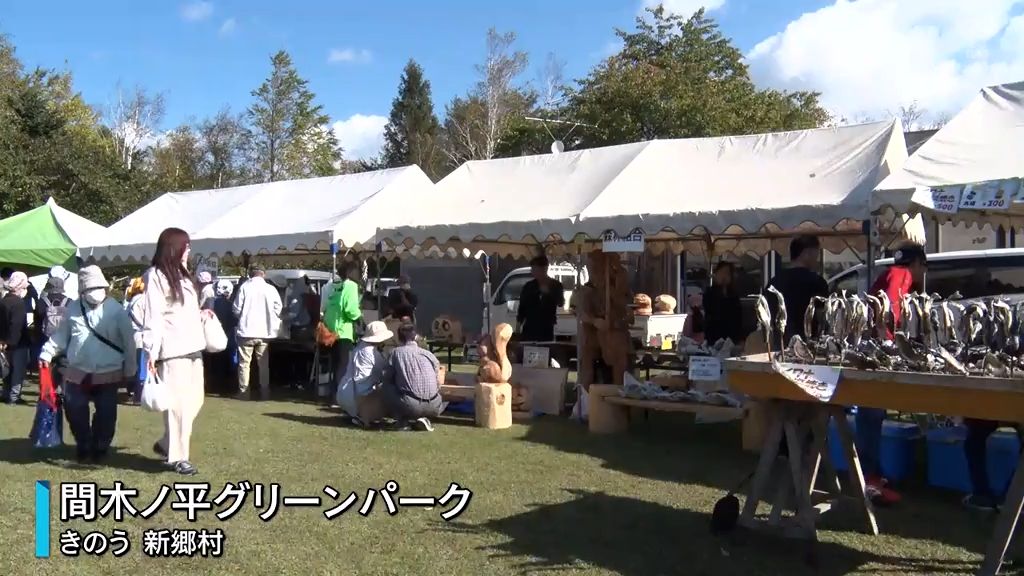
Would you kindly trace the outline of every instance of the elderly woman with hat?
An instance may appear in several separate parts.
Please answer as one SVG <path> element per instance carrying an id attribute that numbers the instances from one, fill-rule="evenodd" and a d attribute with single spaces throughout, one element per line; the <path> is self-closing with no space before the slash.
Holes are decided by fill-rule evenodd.
<path id="1" fill-rule="evenodd" d="M 367 327 L 366 332 L 354 349 L 353 357 L 339 385 L 335 401 L 355 425 L 364 427 L 385 416 L 384 402 L 378 390 L 382 382 L 385 361 L 380 350 L 386 342 L 393 338 L 393 334 L 382 321 L 373 321 Z"/>
<path id="2" fill-rule="evenodd" d="M 118 302 L 107 297 L 109 285 L 98 266 L 88 266 L 81 270 L 78 277 L 80 299 L 67 307 L 65 317 L 54 334 L 44 346 L 40 355 L 40 365 L 45 367 L 60 355 L 66 356 L 67 365 L 63 372 L 64 408 L 71 431 L 75 438 L 79 461 L 93 460 L 99 462 L 107 455 L 115 433 L 117 417 L 117 392 L 121 383 L 135 374 L 137 368 L 135 360 L 136 346 L 133 328 L 128 314 Z M 90 401 L 95 405 L 95 412 L 90 423 Z"/>
<path id="3" fill-rule="evenodd" d="M 4 381 L 4 401 L 10 404 L 24 404 L 21 392 L 31 354 L 31 339 L 28 324 L 28 308 L 25 301 L 30 286 L 27 275 L 22 272 L 12 271 L 4 283 L 7 292 L 0 301 L 0 353 L 6 354 L 10 369 Z"/>

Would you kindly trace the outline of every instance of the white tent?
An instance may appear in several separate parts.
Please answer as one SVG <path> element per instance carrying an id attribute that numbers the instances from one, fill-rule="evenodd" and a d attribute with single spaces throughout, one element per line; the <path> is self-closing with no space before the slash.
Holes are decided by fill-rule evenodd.
<path id="1" fill-rule="evenodd" d="M 578 233 L 595 240 L 608 230 L 624 235 L 637 228 L 644 231 L 652 249 L 680 252 L 691 242 L 700 252 L 713 237 L 716 251 L 764 252 L 785 245 L 795 230 L 835 237 L 825 247 L 838 252 L 863 240 L 861 221 L 868 219 L 876 208 L 871 198 L 875 186 L 907 159 L 906 146 L 897 121 L 850 126 L 747 136 L 662 140 L 554 154 L 468 162 L 436 185 L 436 201 L 418 206 L 405 215 L 404 226 L 380 230 L 379 237 L 401 248 L 474 245 L 486 251 L 525 256 L 540 242 L 568 250 Z M 923 237 L 923 228 L 917 220 L 908 228 L 899 216 L 891 229 Z"/>
<path id="2" fill-rule="evenodd" d="M 355 250 L 372 249 L 375 245 L 375 235 L 378 224 L 390 222 L 409 203 L 432 194 L 433 184 L 417 165 L 364 173 L 309 179 L 266 183 L 230 188 L 165 194 L 111 226 L 105 239 L 82 251 L 97 261 L 108 263 L 143 263 L 152 257 L 156 239 L 162 230 L 169 227 L 181 228 L 190 234 L 193 254 L 199 256 L 295 254 L 328 253 L 332 244 Z"/>
<path id="3" fill-rule="evenodd" d="M 1024 175 L 1024 82 L 986 87 L 959 113 L 911 156 L 902 169 L 884 180 L 878 187 L 878 195 L 894 206 L 912 196 L 913 202 L 912 211 L 921 211 L 940 221 L 989 223 L 995 225 L 1008 223 L 1015 217 L 1024 216 L 1024 198 L 1020 191 L 1020 177 Z"/>

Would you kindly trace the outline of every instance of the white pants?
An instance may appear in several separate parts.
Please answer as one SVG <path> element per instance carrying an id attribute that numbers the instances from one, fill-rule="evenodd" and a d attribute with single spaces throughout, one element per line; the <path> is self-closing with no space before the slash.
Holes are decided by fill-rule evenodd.
<path id="1" fill-rule="evenodd" d="M 190 441 L 193 423 L 201 408 L 205 396 L 203 363 L 201 358 L 192 359 L 180 358 L 163 361 L 157 365 L 161 384 L 168 387 L 169 408 L 165 413 L 165 426 L 163 438 L 158 442 L 166 450 L 168 462 L 188 461 L 190 457 Z"/>

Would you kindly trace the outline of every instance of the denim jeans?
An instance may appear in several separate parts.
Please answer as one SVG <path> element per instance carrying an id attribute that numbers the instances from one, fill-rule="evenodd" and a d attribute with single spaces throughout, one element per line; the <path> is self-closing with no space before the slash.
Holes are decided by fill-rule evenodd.
<path id="1" fill-rule="evenodd" d="M 863 473 L 866 478 L 881 476 L 880 461 L 880 454 L 882 438 L 882 429 L 886 414 L 885 409 L 858 407 L 855 419 L 856 425 L 856 448 Z"/>
<path id="2" fill-rule="evenodd" d="M 9 349 L 7 353 L 10 361 L 10 371 L 8 377 L 4 379 L 4 399 L 8 402 L 15 402 L 19 400 L 21 396 L 22 388 L 25 378 L 31 353 L 29 346 Z"/>
<path id="3" fill-rule="evenodd" d="M 115 433 L 117 417 L 119 385 L 114 384 L 92 385 L 64 382 L 64 411 L 80 454 L 103 452 L 109 449 Z M 96 405 L 90 425 L 90 401 Z"/>

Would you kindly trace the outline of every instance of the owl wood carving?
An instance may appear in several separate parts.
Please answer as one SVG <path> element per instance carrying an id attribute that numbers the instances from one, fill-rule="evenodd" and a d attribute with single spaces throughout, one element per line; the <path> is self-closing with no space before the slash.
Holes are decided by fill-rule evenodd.
<path id="1" fill-rule="evenodd" d="M 637 316 L 648 316 L 652 315 L 652 301 L 649 295 L 640 293 L 636 295 L 633 300 L 634 310 L 634 314 Z"/>
<path id="2" fill-rule="evenodd" d="M 450 342 L 461 342 L 463 338 L 462 326 L 460 321 L 447 315 L 440 315 L 432 322 L 432 335 L 434 339 Z"/>
<path id="3" fill-rule="evenodd" d="M 514 333 L 513 327 L 505 322 L 495 327 L 493 336 L 485 335 L 477 345 L 481 360 L 481 364 L 477 374 L 478 381 L 488 383 L 508 383 L 511 376 L 512 367 L 507 354 L 507 346 Z"/>

